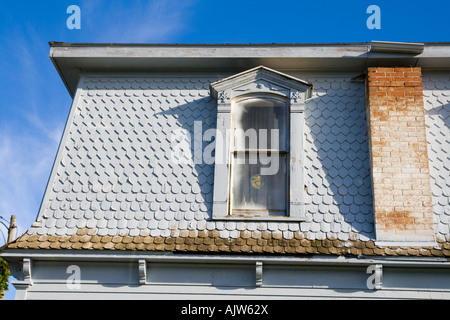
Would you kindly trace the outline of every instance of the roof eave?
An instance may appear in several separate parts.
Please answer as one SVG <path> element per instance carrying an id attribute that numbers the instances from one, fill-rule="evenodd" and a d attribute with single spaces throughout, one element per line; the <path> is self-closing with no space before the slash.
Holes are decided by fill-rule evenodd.
<path id="1" fill-rule="evenodd" d="M 73 96 L 82 71 L 168 71 L 172 70 L 181 71 L 226 71 L 232 73 L 238 73 L 261 65 L 280 71 L 347 71 L 364 72 L 369 66 L 419 66 L 426 69 L 450 69 L 450 43 L 393 43 L 383 42 L 344 44 L 185 44 L 162 44 L 158 45 L 150 44 L 73 44 L 52 42 L 50 57 L 71 95 Z"/>

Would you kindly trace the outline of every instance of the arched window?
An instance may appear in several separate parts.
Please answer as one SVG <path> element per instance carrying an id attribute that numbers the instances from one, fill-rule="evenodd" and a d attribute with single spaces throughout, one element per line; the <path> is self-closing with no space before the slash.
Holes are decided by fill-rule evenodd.
<path id="1" fill-rule="evenodd" d="M 225 161 L 215 161 L 213 219 L 233 220 L 237 219 L 256 220 L 300 220 L 304 219 L 303 146 L 304 101 L 311 93 L 312 85 L 306 82 L 264 67 L 259 67 L 211 84 L 211 95 L 218 101 L 217 132 L 222 133 L 230 130 L 230 134 L 216 134 L 216 148 L 223 148 L 215 155 L 223 154 Z"/>
<path id="2" fill-rule="evenodd" d="M 288 190 L 287 160 L 289 156 L 289 102 L 284 99 L 269 95 L 249 95 L 232 102 L 232 144 L 232 153 L 230 179 L 230 215 L 236 216 L 240 215 L 269 216 L 285 216 L 287 212 Z"/>

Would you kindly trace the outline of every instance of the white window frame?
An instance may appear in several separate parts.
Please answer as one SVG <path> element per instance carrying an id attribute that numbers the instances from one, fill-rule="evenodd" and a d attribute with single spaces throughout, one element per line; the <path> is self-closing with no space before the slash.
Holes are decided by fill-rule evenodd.
<path id="1" fill-rule="evenodd" d="M 305 221 L 304 160 L 304 118 L 305 100 L 311 97 L 312 85 L 307 82 L 265 67 L 261 66 L 210 84 L 211 95 L 217 102 L 216 160 L 215 158 L 213 204 L 212 220 L 219 220 L 298 221 Z M 261 99 L 272 97 L 279 100 L 284 99 L 289 109 L 289 137 L 290 142 L 287 165 L 288 196 L 287 211 L 285 216 L 278 216 L 250 214 L 236 216 L 231 213 L 230 200 L 231 172 L 230 168 L 232 153 L 232 142 L 230 132 L 232 125 L 231 119 L 232 105 L 245 96 Z"/>

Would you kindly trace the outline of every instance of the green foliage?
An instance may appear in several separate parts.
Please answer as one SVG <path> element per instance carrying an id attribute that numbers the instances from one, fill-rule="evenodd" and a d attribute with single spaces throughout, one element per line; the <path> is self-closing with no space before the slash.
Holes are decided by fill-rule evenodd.
<path id="1" fill-rule="evenodd" d="M 1 299 L 8 288 L 8 281 L 10 274 L 10 273 L 7 262 L 0 258 L 0 297 Z"/>

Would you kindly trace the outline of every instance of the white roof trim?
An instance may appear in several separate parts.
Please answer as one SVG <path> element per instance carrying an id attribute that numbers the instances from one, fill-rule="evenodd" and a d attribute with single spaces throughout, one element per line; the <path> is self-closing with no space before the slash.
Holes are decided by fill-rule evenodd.
<path id="1" fill-rule="evenodd" d="M 364 72 L 368 66 L 418 66 L 428 69 L 450 69 L 450 43 L 425 43 L 422 50 L 421 44 L 405 43 L 391 43 L 377 41 L 370 43 L 332 44 L 157 44 L 75 44 L 50 42 L 51 50 L 50 57 L 64 82 L 70 94 L 74 94 L 82 70 L 119 71 L 210 71 L 225 70 L 236 73 L 262 65 L 276 70 L 317 71 L 347 71 Z"/>
<path id="2" fill-rule="evenodd" d="M 211 93 L 213 98 L 217 99 L 217 95 L 219 91 L 223 91 L 236 86 L 252 81 L 255 79 L 260 77 L 270 81 L 270 80 L 274 80 L 278 83 L 286 85 L 291 88 L 298 88 L 302 89 L 306 91 L 310 91 L 313 86 L 311 83 L 263 66 L 259 66 L 249 70 L 239 73 L 218 81 L 210 85 Z"/>

